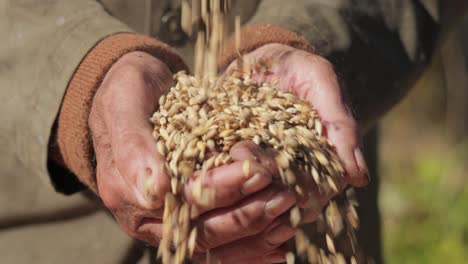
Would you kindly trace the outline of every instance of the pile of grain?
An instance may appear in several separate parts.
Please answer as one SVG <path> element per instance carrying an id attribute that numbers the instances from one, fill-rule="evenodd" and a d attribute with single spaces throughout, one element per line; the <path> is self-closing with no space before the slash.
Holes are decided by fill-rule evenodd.
<path id="1" fill-rule="evenodd" d="M 331 144 L 323 134 L 321 122 L 314 108 L 307 102 L 290 93 L 278 91 L 276 83 L 257 84 L 251 77 L 250 65 L 242 64 L 239 71 L 233 71 L 221 77 L 217 76 L 217 58 L 221 51 L 226 32 L 226 19 L 230 1 L 222 0 L 193 0 L 190 5 L 189 0 L 182 0 L 182 27 L 187 34 L 197 33 L 195 49 L 195 77 L 179 71 L 175 76 L 176 85 L 159 100 L 159 108 L 151 118 L 158 151 L 166 158 L 167 172 L 171 179 L 171 193 L 166 194 L 163 218 L 163 235 L 158 250 L 158 255 L 164 263 L 182 263 L 194 253 L 197 235 L 201 230 L 193 229 L 191 216 L 193 208 L 185 200 L 182 189 L 197 169 L 201 171 L 191 191 L 198 203 L 206 206 L 212 203 L 215 196 L 214 190 L 203 187 L 202 182 L 207 170 L 233 162 L 228 152 L 235 143 L 245 140 L 251 140 L 263 148 L 273 148 L 278 169 L 277 182 L 296 194 L 299 199 L 306 197 L 315 198 L 313 191 L 318 190 L 321 195 L 331 196 L 339 192 L 337 185 L 342 187 L 344 170 Z M 354 256 L 346 258 L 336 250 L 334 240 L 340 236 L 346 238 L 354 251 L 356 245 L 355 230 L 358 226 L 357 205 L 351 188 L 340 202 L 330 202 L 317 221 L 321 227 L 320 234 L 325 242 L 325 248 L 321 248 L 310 241 L 304 232 L 298 231 L 295 239 L 297 255 L 313 263 L 357 263 Z M 301 210 L 297 207 L 290 209 L 290 221 L 293 226 L 298 227 L 301 221 Z M 235 25 L 236 47 L 240 45 L 239 29 L 241 21 L 237 16 Z M 291 252 L 287 254 L 287 263 L 293 263 L 296 255 Z M 245 160 L 243 167 L 245 175 L 249 173 L 250 164 Z M 212 263 L 221 261 L 211 259 L 208 251 L 207 258 Z M 304 177 L 297 178 L 298 169 Z M 148 182 L 146 187 L 149 191 L 152 183 Z"/>
<path id="2" fill-rule="evenodd" d="M 304 196 L 314 198 L 313 191 L 316 187 L 322 195 L 332 195 L 338 191 L 337 186 L 342 179 L 343 169 L 329 141 L 322 134 L 322 125 L 316 112 L 309 103 L 290 93 L 281 92 L 270 84 L 259 85 L 246 75 L 234 72 L 224 78 L 220 78 L 205 82 L 179 71 L 175 76 L 177 83 L 168 94 L 160 98 L 158 110 L 151 119 L 154 124 L 154 135 L 159 153 L 167 158 L 167 171 L 171 178 L 172 193 L 167 195 L 163 219 L 164 229 L 159 251 L 164 263 L 182 263 L 186 256 L 193 254 L 197 230 L 190 228 L 190 206 L 185 202 L 181 191 L 195 170 L 205 171 L 231 162 L 229 151 L 235 143 L 245 140 L 251 140 L 262 147 L 275 149 L 277 153 L 276 159 L 279 173 L 277 181 L 296 194 L 299 199 Z M 303 233 L 299 232 L 296 240 L 298 254 L 307 254 L 310 259 L 319 257 L 336 258 L 339 264 L 342 257 L 334 248 L 332 237 L 342 232 L 345 226 L 341 214 L 335 204 L 331 203 L 326 212 L 324 220 L 333 232 L 326 235 L 328 249 L 332 254 L 327 256 L 309 242 Z M 203 188 L 201 182 L 205 173 L 201 173 L 194 186 L 192 192 L 199 204 L 208 205 L 213 202 L 214 190 Z M 347 222 L 353 223 L 350 227 L 357 227 L 357 218 L 353 203 L 349 203 Z M 291 223 L 296 227 L 300 221 L 300 210 L 296 207 L 291 210 Z M 296 179 L 296 175 L 291 168 L 292 164 L 309 176 L 302 179 Z M 244 173 L 248 175 L 249 161 L 244 161 Z M 170 251 L 171 245 L 176 249 L 174 253 Z"/>

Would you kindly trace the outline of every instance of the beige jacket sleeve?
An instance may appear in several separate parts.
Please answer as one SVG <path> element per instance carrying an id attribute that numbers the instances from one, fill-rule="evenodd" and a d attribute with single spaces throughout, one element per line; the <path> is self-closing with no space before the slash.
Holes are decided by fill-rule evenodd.
<path id="1" fill-rule="evenodd" d="M 3 4 L 0 8 L 4 13 L 0 15 L 0 25 L 6 33 L 0 45 L 0 97 L 2 101 L 0 109 L 2 119 L 0 123 L 0 157 L 14 157 L 24 165 L 18 169 L 18 175 L 32 177 L 37 176 L 52 181 L 57 190 L 65 193 L 76 191 L 77 176 L 83 183 L 95 190 L 92 159 L 93 153 L 87 124 L 87 120 L 93 96 L 106 72 L 113 63 L 126 53 L 136 50 L 146 51 L 163 60 L 171 62 L 168 68 L 175 70 L 185 67 L 183 61 L 166 45 L 154 39 L 131 33 L 131 29 L 107 13 L 97 1 L 91 0 L 34 1 L 28 0 L 16 1 L 12 0 Z M 72 184 L 72 190 L 68 191 L 63 187 L 68 184 Z M 57 157 L 50 157 L 48 153 L 55 153 Z M 50 162 L 52 158 L 63 166 L 57 166 L 57 162 Z M 49 146 L 55 150 L 49 152 Z M 51 136 L 52 130 L 57 132 Z"/>
<path id="2" fill-rule="evenodd" d="M 247 24 L 252 25 L 266 23 L 281 27 L 306 38 L 314 48 L 315 52 L 329 59 L 334 65 L 352 105 L 352 107 L 361 126 L 369 127 L 403 97 L 430 61 L 434 51 L 444 34 L 454 25 L 453 21 L 462 16 L 467 5 L 465 0 L 426 0 L 406 1 L 396 0 L 374 1 L 339 1 L 305 0 L 286 1 L 280 0 L 262 0 L 258 6 L 257 11 Z"/>
<path id="3" fill-rule="evenodd" d="M 1 118 L 0 127 L 0 156 L 14 156 L 24 164 L 24 168 L 19 168 L 18 175 L 39 176 L 49 181 L 47 169 L 48 146 L 51 130 L 57 115 L 65 90 L 70 79 L 83 57 L 98 41 L 106 36 L 119 32 L 127 32 L 131 31 L 128 27 L 107 14 L 96 1 L 83 0 L 77 1 L 46 1 L 12 0 L 2 2 L 0 9 L 4 12 L 0 16 L 0 26 L 3 37 L 0 46 L 0 97 L 3 101 L 0 105 Z"/>

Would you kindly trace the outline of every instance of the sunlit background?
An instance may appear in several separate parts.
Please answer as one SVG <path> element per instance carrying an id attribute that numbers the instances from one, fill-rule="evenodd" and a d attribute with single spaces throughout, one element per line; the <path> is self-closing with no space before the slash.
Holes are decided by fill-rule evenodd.
<path id="1" fill-rule="evenodd" d="M 468 37 L 468 19 L 465 19 L 464 27 L 453 33 L 433 62 L 430 69 L 418 82 L 408 96 L 383 119 L 381 126 L 380 161 L 381 182 L 380 207 L 382 212 L 385 262 L 393 264 L 410 263 L 468 263 L 468 191 L 466 187 L 468 180 L 468 83 L 467 79 Z"/>

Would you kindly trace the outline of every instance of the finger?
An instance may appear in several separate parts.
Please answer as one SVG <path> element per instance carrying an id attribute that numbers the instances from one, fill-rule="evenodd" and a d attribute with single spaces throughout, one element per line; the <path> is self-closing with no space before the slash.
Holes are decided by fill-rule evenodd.
<path id="1" fill-rule="evenodd" d="M 145 217 L 140 219 L 135 233 L 131 237 L 135 238 L 145 242 L 155 247 L 159 245 L 163 232 L 163 227 L 162 220 L 152 217 Z"/>
<path id="2" fill-rule="evenodd" d="M 264 257 L 265 260 L 267 264 L 274 263 L 282 263 L 286 262 L 286 255 L 287 251 L 283 250 L 278 252 L 276 251 L 269 255 Z"/>
<path id="3" fill-rule="evenodd" d="M 133 190 L 124 182 L 123 178 L 113 164 L 112 156 L 104 153 L 99 154 L 99 161 L 97 165 L 97 172 L 99 195 L 108 209 L 112 212 L 123 231 L 132 237 L 146 242 L 152 245 L 157 246 L 162 233 L 161 210 L 146 210 L 139 204 L 138 199 Z"/>
<path id="4" fill-rule="evenodd" d="M 155 208 L 159 208 L 163 202 L 165 193 L 170 190 L 170 181 L 165 169 L 165 160 L 158 152 L 153 138 L 150 132 L 146 131 L 138 131 L 140 132 L 128 133 L 117 135 L 112 147 L 113 152 L 116 165 L 119 171 L 127 182 L 134 190 L 139 199 L 140 204 L 148 209 Z"/>
<path id="5" fill-rule="evenodd" d="M 249 140 L 244 140 L 234 145 L 230 152 L 233 160 L 244 160 L 248 159 L 251 160 L 255 160 L 258 162 L 273 175 L 278 175 L 278 173 L 275 158 L 277 154 L 274 149 L 270 148 L 263 148 L 253 142 Z"/>
<path id="6" fill-rule="evenodd" d="M 268 242 L 267 237 L 271 234 L 263 234 L 233 242 L 214 249 L 210 249 L 210 256 L 214 259 L 219 260 L 223 263 L 229 264 L 232 263 L 247 263 L 258 264 L 285 263 L 285 254 L 289 251 L 284 243 L 294 237 L 295 230 L 290 227 L 280 226 L 277 230 L 273 230 L 276 242 Z M 206 253 L 201 253 L 194 255 L 194 263 L 206 263 Z"/>
<path id="7" fill-rule="evenodd" d="M 287 249 L 280 246 L 295 236 L 297 230 L 287 224 L 279 224 L 270 230 L 254 236 L 245 238 L 219 247 L 209 251 L 215 258 L 223 261 L 223 263 L 243 263 L 255 260 L 259 261 L 258 263 L 272 263 L 283 262 Z"/>
<path id="8" fill-rule="evenodd" d="M 204 212 L 218 208 L 229 206 L 235 204 L 243 198 L 264 188 L 272 182 L 272 175 L 262 166 L 258 162 L 250 160 L 245 160 L 241 161 L 237 161 L 230 164 L 221 166 L 208 171 L 207 172 L 204 177 L 200 177 L 201 172 L 196 172 L 193 180 L 189 181 L 185 188 L 185 192 L 187 200 L 190 203 L 198 206 L 198 213 L 201 214 Z M 193 195 L 194 186 L 198 180 L 202 180 L 202 186 L 213 189 L 215 192 L 215 196 L 214 203 L 209 206 L 202 206 Z"/>
<path id="9" fill-rule="evenodd" d="M 274 155 L 270 154 L 268 150 L 263 149 L 251 141 L 242 141 L 235 144 L 231 150 L 230 154 L 234 163 L 229 165 L 219 167 L 209 171 L 203 179 L 202 186 L 214 189 L 216 196 L 214 204 L 208 207 L 201 207 L 194 198 L 191 191 L 195 182 L 194 180 L 190 181 L 186 188 L 186 195 L 190 203 L 194 204 L 198 206 L 192 216 L 194 217 L 205 212 L 216 208 L 225 207 L 233 204 L 245 197 L 251 194 L 261 190 L 270 184 L 273 176 L 276 172 L 276 166 L 273 166 L 274 162 Z M 195 172 L 195 176 L 201 174 Z"/>
<path id="10" fill-rule="evenodd" d="M 280 250 L 276 251 L 273 251 L 270 255 L 263 257 L 256 257 L 248 259 L 241 259 L 243 260 L 233 258 L 231 257 L 229 261 L 212 257 L 213 258 L 209 261 L 208 262 L 206 254 L 200 254 L 195 256 L 191 259 L 193 263 L 201 264 L 202 262 L 203 264 L 210 263 L 216 263 L 216 260 L 220 260 L 222 264 L 236 264 L 240 263 L 245 264 L 264 264 L 279 263 L 283 263 L 285 262 L 285 258 L 286 252 L 284 253 Z"/>
<path id="11" fill-rule="evenodd" d="M 128 235 L 133 238 L 143 241 L 155 247 L 159 245 L 163 232 L 163 226 L 161 218 L 157 218 L 153 216 L 148 212 L 139 210 L 135 212 L 128 208 L 121 208 L 127 210 L 126 212 L 121 210 L 116 213 L 114 213 L 122 230 Z M 145 217 L 142 215 L 148 215 Z"/>
<path id="12" fill-rule="evenodd" d="M 317 110 L 321 118 L 326 129 L 327 136 L 336 148 L 337 153 L 342 161 L 346 172 L 346 178 L 349 184 L 356 186 L 362 186 L 368 184 L 368 170 L 360 148 L 360 137 L 357 125 L 349 109 L 345 104 L 341 95 L 340 87 L 332 65 L 326 60 L 318 56 L 310 56 L 310 62 L 307 67 L 298 68 L 297 76 L 308 76 L 303 80 L 295 84 L 294 92 L 299 96 L 308 100 Z"/>
<path id="13" fill-rule="evenodd" d="M 244 200 L 239 204 L 231 207 L 219 209 L 200 216 L 198 224 L 199 228 L 199 237 L 200 247 L 203 249 L 213 248 L 239 239 L 257 234 L 261 232 L 275 219 L 292 207 L 296 203 L 296 198 L 294 194 L 276 187 L 272 186 Z"/>
<path id="14" fill-rule="evenodd" d="M 328 137 L 336 149 L 336 151 L 342 162 L 346 172 L 345 175 L 345 180 L 350 184 L 354 186 L 359 187 L 367 185 L 369 180 L 368 171 L 360 146 L 360 142 L 357 136 L 358 132 L 357 131 L 356 122 L 349 120 L 336 120 L 332 121 L 325 121 L 323 125 L 327 128 Z"/>

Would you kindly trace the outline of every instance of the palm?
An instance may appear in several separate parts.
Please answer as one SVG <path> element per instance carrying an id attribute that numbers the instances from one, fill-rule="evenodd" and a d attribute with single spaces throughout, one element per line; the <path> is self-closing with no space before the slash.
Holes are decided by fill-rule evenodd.
<path id="1" fill-rule="evenodd" d="M 325 59 L 317 55 L 280 44 L 268 44 L 246 55 L 244 59 L 247 65 L 253 65 L 253 77 L 259 82 L 270 82 L 279 81 L 279 88 L 283 91 L 290 92 L 310 102 L 316 109 L 322 119 L 328 138 L 335 146 L 337 152 L 343 163 L 346 170 L 346 178 L 348 183 L 357 186 L 362 186 L 368 183 L 367 167 L 360 149 L 360 138 L 357 125 L 349 109 L 344 103 L 340 87 L 332 65 Z M 229 70 L 237 67 L 237 62 L 230 64 Z"/>

